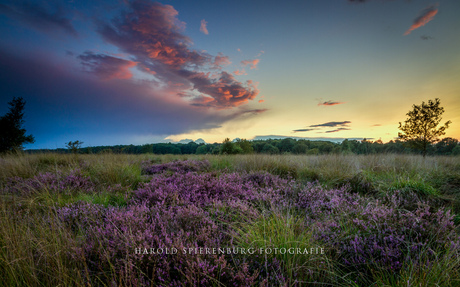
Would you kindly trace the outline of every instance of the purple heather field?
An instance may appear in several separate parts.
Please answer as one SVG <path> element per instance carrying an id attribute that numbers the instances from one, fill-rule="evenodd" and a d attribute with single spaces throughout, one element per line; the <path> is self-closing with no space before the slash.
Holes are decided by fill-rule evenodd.
<path id="1" fill-rule="evenodd" d="M 378 197 L 355 192 L 349 183 L 337 188 L 330 188 L 317 181 L 302 181 L 289 176 L 281 176 L 264 171 L 237 171 L 226 169 L 214 170 L 208 160 L 183 160 L 163 163 L 145 161 L 140 164 L 142 179 L 134 188 L 119 184 L 103 185 L 83 171 L 85 166 L 64 172 L 59 171 L 40 173 L 31 177 L 9 177 L 2 187 L 2 195 L 21 199 L 7 209 L 15 214 L 15 221 L 39 228 L 51 230 L 55 227 L 71 241 L 66 248 L 61 250 L 61 260 L 73 262 L 81 281 L 71 281 L 72 285 L 113 286 L 254 286 L 301 286 L 318 283 L 364 286 L 383 277 L 406 278 L 410 268 L 412 276 L 432 269 L 443 260 L 452 265 L 457 265 L 460 240 L 450 208 L 430 206 L 429 200 L 397 190 Z M 46 264 L 46 259 L 35 253 L 37 265 Z M 53 199 L 54 204 L 42 199 L 42 195 Z M 32 254 L 41 248 L 32 248 Z"/>

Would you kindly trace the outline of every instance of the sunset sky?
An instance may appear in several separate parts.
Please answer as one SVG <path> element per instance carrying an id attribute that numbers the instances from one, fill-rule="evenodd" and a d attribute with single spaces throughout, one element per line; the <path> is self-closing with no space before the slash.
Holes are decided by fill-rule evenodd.
<path id="1" fill-rule="evenodd" d="M 460 138 L 460 0 L 423 1 L 413 0 L 247 1 L 113 1 L 91 0 L 32 1 L 0 0 L 0 116 L 8 111 L 8 102 L 18 95 L 26 100 L 25 128 L 37 141 L 25 148 L 62 148 L 67 141 L 81 140 L 85 146 L 148 143 L 202 138 L 207 142 L 220 142 L 227 137 L 252 139 L 257 136 L 275 135 L 312 138 L 369 138 L 388 141 L 398 136 L 398 122 L 404 121 L 412 105 L 440 97 L 444 110 L 443 121 L 453 121 L 445 136 Z"/>

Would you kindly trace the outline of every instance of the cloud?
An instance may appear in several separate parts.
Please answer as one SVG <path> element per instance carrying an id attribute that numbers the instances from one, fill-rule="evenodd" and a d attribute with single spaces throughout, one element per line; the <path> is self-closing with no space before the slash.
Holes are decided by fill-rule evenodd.
<path id="1" fill-rule="evenodd" d="M 260 60 L 259 59 L 256 59 L 252 60 L 245 60 L 241 61 L 241 64 L 244 66 L 249 66 L 251 70 L 252 69 L 257 69 L 257 66 Z"/>
<path id="2" fill-rule="evenodd" d="M 350 121 L 344 121 L 340 122 L 329 122 L 321 124 L 313 125 L 308 126 L 310 127 L 330 127 L 345 126 L 349 126 L 347 125 L 351 123 Z"/>
<path id="3" fill-rule="evenodd" d="M 133 75 L 129 69 L 136 66 L 138 62 L 135 62 L 114 57 L 103 54 L 95 54 L 87 50 L 84 54 L 78 56 L 77 58 L 80 59 L 82 64 L 86 67 L 88 71 L 95 74 L 101 78 L 105 80 L 120 79 L 130 79 Z"/>
<path id="4" fill-rule="evenodd" d="M 423 40 L 428 40 L 435 39 L 433 37 L 425 35 L 423 35 L 419 37 Z"/>
<path id="5" fill-rule="evenodd" d="M 301 132 L 306 132 L 315 130 L 317 129 L 296 129 L 298 130 L 293 130 L 294 133 Z"/>
<path id="6" fill-rule="evenodd" d="M 247 75 L 246 71 L 243 69 L 241 70 L 237 70 L 233 72 L 234 74 L 239 76 L 240 75 Z"/>
<path id="7" fill-rule="evenodd" d="M 19 2 L 13 2 L 9 5 L 5 4 L 0 4 L 0 13 L 4 14 L 10 17 L 24 22 L 28 24 L 33 28 L 47 32 L 58 29 L 64 31 L 64 32 L 73 36 L 77 36 L 78 34 L 71 22 L 66 16 L 63 10 L 58 7 L 51 11 L 35 3 Z"/>
<path id="8" fill-rule="evenodd" d="M 203 18 L 203 20 L 201 20 L 200 31 L 206 35 L 210 34 L 209 33 L 207 27 L 207 20 L 206 22 Z"/>
<path id="9" fill-rule="evenodd" d="M 326 101 L 324 102 L 320 102 L 319 101 L 318 106 L 324 105 L 322 106 L 330 106 L 342 104 L 346 103 L 344 102 L 340 102 L 330 101 Z"/>
<path id="10" fill-rule="evenodd" d="M 419 16 L 415 19 L 412 25 L 404 34 L 405 35 L 409 35 L 413 30 L 417 29 L 431 21 L 437 13 L 438 11 L 439 10 L 434 7 L 436 6 L 429 6 L 421 12 Z"/>
<path id="11" fill-rule="evenodd" d="M 184 35 L 185 24 L 177 19 L 178 13 L 172 6 L 144 1 L 133 1 L 128 4 L 129 9 L 110 23 L 99 23 L 99 32 L 106 41 L 116 46 L 125 53 L 129 54 L 140 70 L 154 72 L 156 79 L 165 85 L 176 87 L 176 92 L 184 94 L 193 91 L 202 93 L 191 102 L 191 105 L 224 109 L 236 107 L 254 99 L 259 92 L 256 83 L 249 81 L 242 83 L 235 80 L 232 75 L 224 71 L 217 74 L 208 74 L 209 69 L 218 68 L 231 62 L 227 56 L 220 54 L 214 57 L 204 52 L 191 49 L 192 40 Z"/>
<path id="12" fill-rule="evenodd" d="M 327 133 L 332 133 L 339 132 L 345 130 L 351 130 L 348 128 L 338 128 L 338 129 L 327 131 L 324 132 Z"/>
<path id="13" fill-rule="evenodd" d="M 257 102 L 259 103 L 263 103 L 265 101 L 262 99 Z"/>
<path id="14" fill-rule="evenodd" d="M 220 77 L 215 79 L 211 79 L 208 74 L 192 72 L 190 71 L 182 70 L 181 73 L 185 78 L 189 79 L 195 89 L 203 94 L 193 101 L 193 105 L 200 106 L 222 108 L 239 106 L 246 103 L 250 100 L 252 100 L 258 95 L 259 91 L 257 88 L 257 84 L 250 80 L 249 80 L 244 84 L 235 80 L 234 76 L 224 71 L 220 73 Z"/>
<path id="15" fill-rule="evenodd" d="M 224 55 L 221 53 L 218 54 L 218 55 L 214 57 L 214 60 L 213 65 L 218 69 L 222 69 L 222 66 L 230 65 L 232 63 L 229 58 L 229 57 Z"/>

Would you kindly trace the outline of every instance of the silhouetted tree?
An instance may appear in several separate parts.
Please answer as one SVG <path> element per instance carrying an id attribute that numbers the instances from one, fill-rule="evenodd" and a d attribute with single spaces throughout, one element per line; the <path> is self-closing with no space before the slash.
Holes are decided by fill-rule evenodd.
<path id="1" fill-rule="evenodd" d="M 399 128 L 402 132 L 398 132 L 398 137 L 403 140 L 412 147 L 421 150 L 424 157 L 426 156 L 427 148 L 429 145 L 438 141 L 438 137 L 444 135 L 446 130 L 451 122 L 452 121 L 447 121 L 442 127 L 437 128 L 442 119 L 441 115 L 444 111 L 444 107 L 440 107 L 440 99 L 436 98 L 435 101 L 429 100 L 427 104 L 423 101 L 421 105 L 413 105 L 413 110 L 406 114 L 408 117 L 403 124 L 399 121 Z"/>
<path id="2" fill-rule="evenodd" d="M 22 126 L 24 124 L 23 115 L 24 117 L 23 109 L 24 111 L 25 102 L 23 98 L 19 97 L 14 97 L 12 101 L 8 103 L 10 106 L 10 111 L 0 118 L 0 152 L 4 152 L 18 150 L 22 150 L 25 143 L 33 143 L 36 141 L 32 135 L 25 135 L 26 131 Z"/>
<path id="3" fill-rule="evenodd" d="M 66 143 L 66 147 L 73 153 L 76 154 L 82 146 L 83 142 L 82 142 L 78 140 L 76 141 L 68 141 L 70 142 Z"/>

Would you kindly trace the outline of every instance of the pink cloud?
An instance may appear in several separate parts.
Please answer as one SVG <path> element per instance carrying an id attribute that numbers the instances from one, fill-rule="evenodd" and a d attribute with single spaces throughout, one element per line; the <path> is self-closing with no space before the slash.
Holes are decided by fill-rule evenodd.
<path id="1" fill-rule="evenodd" d="M 262 50 L 259 52 L 259 55 L 258 53 L 256 57 L 258 57 L 262 56 L 265 52 L 266 51 Z"/>
<path id="2" fill-rule="evenodd" d="M 221 72 L 219 78 L 215 79 L 211 79 L 208 74 L 202 73 L 196 73 L 188 71 L 183 71 L 184 75 L 193 83 L 193 88 L 205 95 L 197 98 L 193 104 L 197 106 L 202 106 L 213 107 L 222 109 L 223 108 L 234 107 L 242 105 L 253 99 L 258 95 L 259 91 L 257 88 L 257 84 L 250 80 L 246 81 L 244 84 L 235 80 L 235 78 L 230 74 L 226 72 Z"/>
<path id="3" fill-rule="evenodd" d="M 207 27 L 207 20 L 206 22 L 203 18 L 203 20 L 201 20 L 200 31 L 205 34 L 208 35 L 209 33 Z"/>
<path id="4" fill-rule="evenodd" d="M 241 61 L 241 64 L 244 66 L 249 66 L 251 70 L 252 69 L 257 69 L 257 66 L 260 60 L 259 59 L 256 59 L 252 60 L 245 60 Z"/>
<path id="5" fill-rule="evenodd" d="M 220 53 L 216 56 L 215 56 L 213 64 L 216 68 L 221 69 L 222 66 L 225 66 L 231 64 L 231 62 L 228 56 L 226 56 L 221 53 Z"/>
<path id="6" fill-rule="evenodd" d="M 246 71 L 243 69 L 241 70 L 237 70 L 233 72 L 235 75 L 247 75 Z"/>
<path id="7" fill-rule="evenodd" d="M 262 103 L 265 101 L 262 99 L 257 102 Z"/>
<path id="8" fill-rule="evenodd" d="M 414 21 L 412 25 L 404 34 L 404 35 L 408 35 L 414 30 L 419 28 L 423 26 L 432 20 L 439 10 L 434 7 L 435 6 L 430 6 L 423 10 L 422 12 Z"/>
<path id="9" fill-rule="evenodd" d="M 126 60 L 119 58 L 110 56 L 103 54 L 95 54 L 91 52 L 87 51 L 78 57 L 81 61 L 82 65 L 86 67 L 88 71 L 97 75 L 101 78 L 105 80 L 120 79 L 130 79 L 133 75 L 129 69 L 136 66 L 137 62 Z"/>
<path id="10" fill-rule="evenodd" d="M 142 1 L 129 2 L 130 11 L 125 13 L 108 24 L 101 25 L 99 31 L 106 41 L 113 44 L 136 61 L 138 69 L 155 73 L 155 78 L 164 83 L 179 83 L 183 85 L 167 85 L 175 88 L 176 93 L 187 94 L 193 91 L 203 94 L 193 100 L 192 105 L 211 107 L 222 109 L 231 108 L 242 105 L 255 98 L 259 92 L 255 83 L 248 81 L 244 83 L 236 81 L 232 75 L 224 71 L 214 74 L 204 73 L 210 69 L 222 69 L 222 66 L 230 64 L 229 57 L 220 53 L 215 57 L 203 51 L 191 50 L 192 40 L 182 33 L 186 25 L 177 18 L 178 13 L 172 6 Z M 245 62 L 252 69 L 257 67 L 258 59 Z"/>

